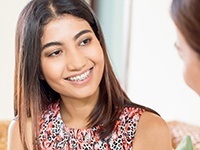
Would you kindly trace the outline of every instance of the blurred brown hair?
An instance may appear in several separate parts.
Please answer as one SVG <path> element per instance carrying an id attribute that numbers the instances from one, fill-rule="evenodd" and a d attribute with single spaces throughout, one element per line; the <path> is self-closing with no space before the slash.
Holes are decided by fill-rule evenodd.
<path id="1" fill-rule="evenodd" d="M 184 37 L 186 41 L 192 49 L 198 53 L 198 54 L 200 58 L 200 0 L 173 0 L 171 6 L 171 16 L 175 24 Z"/>

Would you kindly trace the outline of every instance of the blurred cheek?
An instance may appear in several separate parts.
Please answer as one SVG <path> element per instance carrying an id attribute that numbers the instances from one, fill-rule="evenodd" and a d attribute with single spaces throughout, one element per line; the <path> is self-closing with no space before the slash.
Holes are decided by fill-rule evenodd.
<path id="1" fill-rule="evenodd" d="M 184 60 L 183 57 L 183 52 L 181 50 L 177 50 L 178 52 L 179 57 L 183 60 Z"/>
<path id="2" fill-rule="evenodd" d="M 186 66 L 184 66 L 183 74 L 184 78 L 185 81 L 188 86 L 191 86 L 191 81 L 189 80 L 193 79 L 191 77 L 189 68 Z"/>
<path id="3" fill-rule="evenodd" d="M 185 67 L 184 70 L 184 74 L 183 72 L 184 78 L 184 80 L 188 87 L 189 87 L 193 90 L 196 91 L 195 82 L 194 76 L 192 75 L 189 68 Z"/>
<path id="4" fill-rule="evenodd" d="M 197 72 L 195 67 L 191 65 L 186 65 L 185 63 L 184 74 L 183 72 L 185 82 L 189 87 L 195 91 L 197 91 L 199 87 L 200 80 L 199 79 L 200 74 Z"/>
<path id="5" fill-rule="evenodd" d="M 184 64 L 187 63 L 188 59 L 187 49 L 185 47 L 183 48 L 177 48 L 177 52 L 179 56 L 182 60 Z"/>

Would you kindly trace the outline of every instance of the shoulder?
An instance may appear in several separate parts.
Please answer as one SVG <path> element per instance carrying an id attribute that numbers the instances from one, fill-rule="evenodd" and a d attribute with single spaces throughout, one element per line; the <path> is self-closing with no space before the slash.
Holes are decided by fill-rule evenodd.
<path id="1" fill-rule="evenodd" d="M 164 121 L 165 120 L 156 114 L 146 111 L 141 115 L 140 121 L 139 123 L 140 127 L 142 127 L 146 128 L 146 124 L 147 125 L 150 127 L 155 127 L 153 128 L 162 127 L 164 126 L 165 128 L 167 125 L 168 124 Z"/>
<path id="2" fill-rule="evenodd" d="M 21 141 L 19 129 L 19 123 L 18 119 L 13 119 L 15 120 L 12 120 L 9 126 L 8 131 L 8 139 L 7 143 L 8 147 L 8 150 L 23 150 L 23 146 Z M 31 143 L 32 139 L 32 136 L 31 131 L 32 131 L 30 119 L 29 121 L 28 119 L 26 128 L 27 134 L 27 141 L 29 149 L 31 149 L 30 146 L 32 142 Z"/>
<path id="3" fill-rule="evenodd" d="M 145 111 L 141 116 L 136 134 L 135 141 L 134 140 L 133 146 L 134 150 L 138 150 L 149 149 L 160 150 L 160 149 L 164 150 L 168 150 L 172 149 L 171 142 L 171 138 L 170 131 L 166 122 L 159 116 L 153 113 Z"/>
<path id="4" fill-rule="evenodd" d="M 9 126 L 8 131 L 8 145 L 7 143 L 8 147 L 8 150 L 15 150 L 13 149 L 18 150 L 24 149 L 22 147 L 22 145 L 19 132 L 19 123 L 17 119 L 13 120 L 12 120 Z"/>

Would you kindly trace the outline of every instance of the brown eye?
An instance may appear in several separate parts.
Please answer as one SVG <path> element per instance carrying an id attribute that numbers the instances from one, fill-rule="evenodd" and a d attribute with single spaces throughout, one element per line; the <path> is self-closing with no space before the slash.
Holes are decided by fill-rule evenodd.
<path id="1" fill-rule="evenodd" d="M 61 54 L 63 52 L 61 50 L 57 50 L 53 52 L 48 55 L 48 57 L 55 57 Z"/>
<path id="2" fill-rule="evenodd" d="M 88 43 L 92 40 L 89 38 L 85 39 L 80 43 L 80 46 L 84 46 L 88 44 L 90 44 Z"/>

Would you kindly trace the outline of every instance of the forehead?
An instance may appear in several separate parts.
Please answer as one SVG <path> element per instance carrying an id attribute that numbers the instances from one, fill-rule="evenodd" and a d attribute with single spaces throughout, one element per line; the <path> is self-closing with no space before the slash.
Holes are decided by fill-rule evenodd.
<path id="1" fill-rule="evenodd" d="M 79 31 L 87 29 L 93 31 L 88 22 L 85 20 L 81 18 L 75 17 L 71 15 L 65 14 L 67 15 L 64 15 L 54 18 L 44 27 L 43 32 L 42 41 L 47 40 L 49 36 L 50 37 L 53 38 L 51 37 L 61 36 L 65 34 L 68 34 L 68 36 L 77 34 Z"/>
<path id="2" fill-rule="evenodd" d="M 68 25 L 70 26 L 69 27 L 73 27 L 69 25 L 81 25 L 80 26 L 84 24 L 87 25 L 89 25 L 90 26 L 88 22 L 85 20 L 81 18 L 79 18 L 75 16 L 68 14 L 63 14 L 65 15 L 57 16 L 55 17 L 50 20 L 44 27 L 44 31 L 49 28 L 52 28 L 58 26 L 62 24 Z M 65 26 L 67 27 L 69 26 Z"/>

